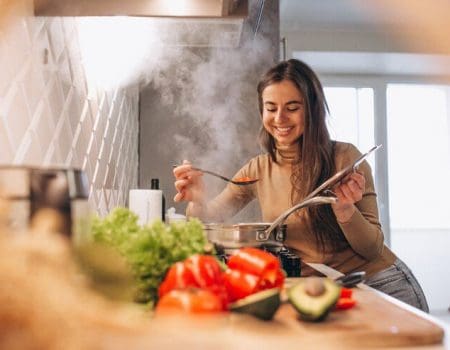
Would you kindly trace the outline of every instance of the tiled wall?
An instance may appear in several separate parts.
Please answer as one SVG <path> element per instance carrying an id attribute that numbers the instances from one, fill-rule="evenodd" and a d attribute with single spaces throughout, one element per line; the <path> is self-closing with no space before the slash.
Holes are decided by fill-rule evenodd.
<path id="1" fill-rule="evenodd" d="M 82 168 L 90 180 L 90 202 L 92 207 L 103 215 L 116 205 L 126 205 L 128 189 L 137 186 L 138 166 L 138 106 L 139 92 L 137 88 L 113 88 L 107 91 L 89 86 L 82 62 L 82 57 L 78 41 L 77 20 L 73 18 L 57 18 L 32 17 L 29 0 L 16 0 L 14 4 L 0 12 L 0 107 L 0 164 L 64 165 Z"/>

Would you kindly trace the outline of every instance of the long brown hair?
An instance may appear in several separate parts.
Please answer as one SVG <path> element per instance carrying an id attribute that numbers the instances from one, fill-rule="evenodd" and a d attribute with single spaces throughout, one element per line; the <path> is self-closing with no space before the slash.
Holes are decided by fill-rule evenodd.
<path id="1" fill-rule="evenodd" d="M 263 101 L 262 94 L 267 86 L 286 80 L 291 81 L 303 95 L 305 108 L 304 133 L 297 141 L 299 154 L 298 161 L 293 164 L 291 177 L 290 181 L 292 185 L 291 200 L 292 205 L 298 203 L 335 172 L 334 149 L 334 143 L 331 139 L 326 124 L 326 116 L 328 108 L 322 86 L 317 76 L 309 66 L 295 58 L 282 62 L 270 69 L 262 78 L 257 87 L 259 108 L 262 117 L 263 111 Z M 307 208 L 305 217 L 310 228 L 316 234 L 317 246 L 324 253 L 326 245 L 331 245 L 335 250 L 339 250 L 348 245 L 344 235 L 337 222 L 329 204 L 315 207 Z M 272 160 L 276 162 L 276 145 L 274 139 L 262 125 L 260 133 L 260 140 L 262 145 L 269 154 Z"/>

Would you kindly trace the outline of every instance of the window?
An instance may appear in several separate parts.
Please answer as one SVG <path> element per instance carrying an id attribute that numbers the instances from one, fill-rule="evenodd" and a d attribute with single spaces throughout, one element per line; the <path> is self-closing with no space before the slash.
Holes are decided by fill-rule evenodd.
<path id="1" fill-rule="evenodd" d="M 363 154 L 375 145 L 374 128 L 374 94 L 372 88 L 336 87 L 325 87 L 324 90 L 329 107 L 330 113 L 327 123 L 331 138 L 340 141 L 349 142 L 355 145 Z M 374 172 L 375 168 L 374 157 L 369 157 L 368 161 Z"/>
<path id="2" fill-rule="evenodd" d="M 450 229 L 450 214 L 448 201 L 450 197 L 449 181 L 450 177 L 450 144 L 449 133 L 450 127 L 448 87 L 443 86 L 403 84 L 387 84 L 387 107 L 388 157 L 389 199 L 391 226 L 391 230 L 406 229 L 418 230 L 427 229 Z"/>

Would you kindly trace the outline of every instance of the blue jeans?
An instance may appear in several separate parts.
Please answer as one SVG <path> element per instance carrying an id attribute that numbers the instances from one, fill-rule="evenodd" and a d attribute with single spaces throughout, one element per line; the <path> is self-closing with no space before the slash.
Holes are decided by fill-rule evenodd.
<path id="1" fill-rule="evenodd" d="M 393 265 L 388 268 L 377 273 L 366 280 L 364 283 L 371 287 L 387 294 L 395 298 L 426 312 L 429 312 L 428 305 L 424 294 L 418 282 L 406 264 L 399 259 L 397 259 Z"/>

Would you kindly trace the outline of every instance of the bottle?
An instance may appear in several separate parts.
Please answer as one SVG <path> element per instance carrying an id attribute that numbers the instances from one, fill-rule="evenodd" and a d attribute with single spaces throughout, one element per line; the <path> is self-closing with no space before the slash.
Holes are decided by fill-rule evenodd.
<path id="1" fill-rule="evenodd" d="M 151 180 L 151 190 L 154 190 L 161 191 L 161 207 L 162 207 L 161 218 L 162 221 L 165 222 L 165 198 L 162 192 L 159 187 L 159 180 L 158 178 L 154 178 L 152 179 Z"/>

